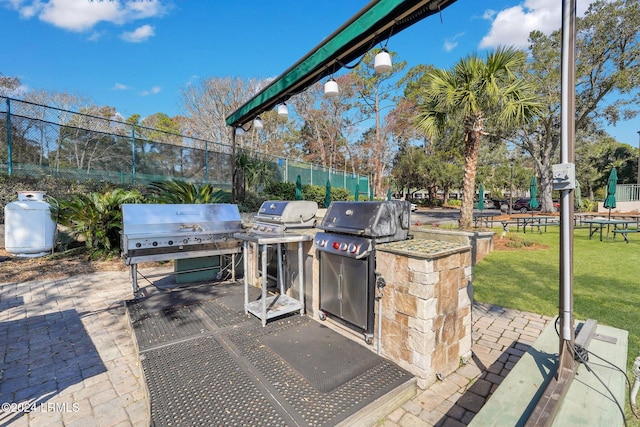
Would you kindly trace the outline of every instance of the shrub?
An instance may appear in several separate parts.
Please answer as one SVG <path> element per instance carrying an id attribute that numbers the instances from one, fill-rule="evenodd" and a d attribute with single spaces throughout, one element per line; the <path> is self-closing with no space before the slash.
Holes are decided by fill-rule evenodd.
<path id="1" fill-rule="evenodd" d="M 295 200 L 295 191 L 296 187 L 295 183 L 281 182 L 267 185 L 265 189 L 265 195 L 267 200 Z M 304 200 L 315 201 L 319 207 L 324 207 L 326 191 L 326 186 L 309 185 L 307 184 L 302 186 L 302 199 Z M 331 188 L 331 201 L 346 200 L 353 200 L 353 196 L 347 189 L 341 188 Z"/>
<path id="2" fill-rule="evenodd" d="M 231 200 L 231 193 L 220 189 L 216 189 L 210 184 L 196 184 L 179 180 L 168 180 L 170 181 L 154 182 L 148 185 L 151 193 L 149 200 L 156 203 L 179 204 L 194 204 L 217 203 L 229 203 Z"/>
<path id="3" fill-rule="evenodd" d="M 508 238 L 508 242 L 507 240 L 506 246 L 513 248 L 517 248 L 528 247 L 532 246 L 535 243 L 533 242 L 525 239 L 519 236 L 513 235 L 509 235 Z"/>
<path id="4" fill-rule="evenodd" d="M 251 212 L 257 212 L 262 204 L 266 200 L 264 195 L 256 193 L 251 192 L 247 192 L 244 198 L 238 202 L 238 208 L 240 212 L 250 213 Z"/>
<path id="5" fill-rule="evenodd" d="M 283 182 L 273 183 L 267 184 L 264 191 L 267 200 L 295 200 L 296 187 L 295 183 Z"/>
<path id="6" fill-rule="evenodd" d="M 59 224 L 68 227 L 74 237 L 84 237 L 86 247 L 89 251 L 90 258 L 109 257 L 118 254 L 120 246 L 120 232 L 122 228 L 122 220 L 121 203 L 140 203 L 144 199 L 137 190 L 128 191 L 120 189 L 116 189 L 106 193 L 100 193 L 78 194 L 58 200 L 57 204 L 52 205 L 52 216 Z"/>
<path id="7" fill-rule="evenodd" d="M 134 189 L 135 187 L 128 185 L 115 184 L 107 181 L 91 180 L 78 180 L 50 175 L 29 176 L 24 175 L 0 173 L 0 223 L 4 223 L 4 210 L 3 208 L 6 204 L 16 200 L 16 195 L 18 191 L 43 191 L 46 193 L 47 201 L 55 203 L 55 199 L 60 199 L 67 198 L 74 194 L 88 194 L 94 192 L 103 193 L 117 188 Z"/>

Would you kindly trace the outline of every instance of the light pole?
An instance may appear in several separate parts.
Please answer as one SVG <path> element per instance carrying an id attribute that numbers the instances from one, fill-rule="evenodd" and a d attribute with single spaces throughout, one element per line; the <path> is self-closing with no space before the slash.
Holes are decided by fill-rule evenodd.
<path id="1" fill-rule="evenodd" d="M 639 138 L 639 142 L 638 149 L 639 147 L 638 164 L 638 169 L 637 184 L 640 185 L 640 131 L 638 131 Z M 640 189 L 638 190 L 639 192 L 640 190 Z"/>
<path id="2" fill-rule="evenodd" d="M 510 215 L 512 214 L 513 198 L 513 170 L 514 164 L 513 166 L 514 161 L 515 161 L 513 157 L 509 157 L 510 165 L 510 190 L 508 210 L 508 214 Z"/>

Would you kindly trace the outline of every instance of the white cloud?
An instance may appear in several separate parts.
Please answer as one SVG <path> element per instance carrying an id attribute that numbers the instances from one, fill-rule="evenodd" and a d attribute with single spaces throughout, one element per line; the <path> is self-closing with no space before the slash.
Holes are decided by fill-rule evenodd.
<path id="1" fill-rule="evenodd" d="M 124 84 L 118 83 L 116 82 L 113 87 L 112 90 L 118 90 L 116 91 L 125 90 L 129 90 L 130 88 L 130 87 Z"/>
<path id="2" fill-rule="evenodd" d="M 120 38 L 128 42 L 137 43 L 145 41 L 154 35 L 154 28 L 149 25 L 144 25 L 131 32 L 125 32 L 121 34 Z"/>
<path id="3" fill-rule="evenodd" d="M 162 4 L 162 0 L 71 0 L 0 0 L 8 3 L 11 8 L 18 11 L 21 17 L 27 19 L 37 17 L 42 21 L 63 29 L 76 32 L 88 31 L 101 22 L 106 22 L 118 25 L 142 19 L 161 16 L 167 12 L 168 7 Z"/>
<path id="4" fill-rule="evenodd" d="M 484 48 L 508 45 L 525 49 L 528 45 L 528 38 L 531 31 L 538 30 L 547 35 L 561 28 L 562 2 L 557 0 L 525 0 L 525 2 L 498 12 L 487 10 L 483 17 L 493 22 L 490 31 L 480 42 L 480 47 Z M 594 0 L 580 1 L 577 13 L 580 17 Z"/>
<path id="5" fill-rule="evenodd" d="M 160 86 L 153 86 L 150 91 L 145 91 L 141 92 L 141 95 L 144 96 L 154 95 L 160 93 L 162 89 Z"/>
<path id="6" fill-rule="evenodd" d="M 446 39 L 444 45 L 444 50 L 448 52 L 452 51 L 458 44 L 457 39 L 463 36 L 465 34 L 463 33 L 459 33 L 457 34 L 451 38 Z"/>

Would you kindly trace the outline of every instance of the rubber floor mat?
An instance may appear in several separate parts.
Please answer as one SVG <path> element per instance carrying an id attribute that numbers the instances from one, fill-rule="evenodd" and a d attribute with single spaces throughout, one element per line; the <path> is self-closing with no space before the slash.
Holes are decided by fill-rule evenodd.
<path id="1" fill-rule="evenodd" d="M 261 341 L 267 345 L 292 367 L 314 387 L 321 392 L 328 392 L 373 368 L 381 360 L 375 354 L 361 345 L 349 340 L 345 340 L 341 335 L 324 326 L 312 324 L 307 323 L 285 331 L 264 336 Z"/>
<path id="2" fill-rule="evenodd" d="M 342 373 L 345 377 L 338 379 L 325 379 L 327 384 L 341 384 L 325 393 L 312 384 L 312 380 L 304 375 L 309 371 L 301 368 L 299 372 L 279 354 L 282 350 L 275 351 L 265 344 L 271 334 L 299 334 L 296 330 L 301 328 L 302 332 L 314 335 L 325 332 L 327 327 L 305 316 L 293 315 L 267 324 L 266 328 L 252 328 L 244 327 L 225 331 L 224 336 L 236 346 L 244 358 L 260 373 L 262 382 L 268 385 L 271 394 L 278 397 L 278 402 L 284 402 L 290 407 L 289 411 L 299 417 L 293 425 L 308 426 L 334 426 L 345 419 L 412 378 L 411 374 L 389 361 L 370 352 L 375 361 L 372 367 L 357 375 L 346 373 L 344 367 L 335 367 L 334 372 Z M 316 346 L 312 343 L 307 350 L 309 366 L 315 366 Z M 344 345 L 355 344 L 349 339 L 332 331 L 337 335 L 336 340 L 342 340 Z M 341 364 L 341 360 L 335 358 L 335 364 Z M 314 380 L 316 385 L 321 384 L 320 380 Z M 323 332 L 312 331 L 317 328 Z"/>
<path id="3" fill-rule="evenodd" d="M 278 412 L 273 404 L 256 385 L 227 351 L 212 337 L 201 337 L 192 341 L 179 343 L 147 352 L 142 362 L 151 399 L 151 415 L 155 426 L 286 426 L 287 422 Z"/>
<path id="4" fill-rule="evenodd" d="M 175 295 L 156 294 L 142 300 L 128 302 L 127 308 L 137 342 L 145 380 L 149 390 L 152 424 L 156 426 L 308 426 L 327 427 L 335 425 L 411 379 L 412 375 L 367 349 L 308 317 L 294 314 L 270 320 L 264 328 L 258 318 L 244 313 L 244 293 L 242 285 L 214 288 L 208 299 L 200 289 L 194 299 L 185 292 Z M 259 290 L 250 289 L 250 301 L 260 296 Z"/>
<path id="5" fill-rule="evenodd" d="M 139 349 L 144 350 L 163 344 L 188 338 L 208 332 L 209 327 L 199 314 L 194 312 L 194 306 L 183 306 L 150 312 L 141 307 L 142 306 L 129 306 L 130 317 L 136 336 Z"/>

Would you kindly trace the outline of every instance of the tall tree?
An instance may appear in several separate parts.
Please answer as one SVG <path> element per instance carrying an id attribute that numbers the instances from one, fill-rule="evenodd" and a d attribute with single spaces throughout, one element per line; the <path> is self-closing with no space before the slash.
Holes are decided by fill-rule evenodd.
<path id="1" fill-rule="evenodd" d="M 226 117 L 232 113 L 251 97 L 264 87 L 267 82 L 255 80 L 246 81 L 239 78 L 228 77 L 224 78 L 218 77 L 214 78 L 208 78 L 187 86 L 182 90 L 181 97 L 182 107 L 185 114 L 188 118 L 187 131 L 190 136 L 231 146 L 231 137 L 229 128 L 226 124 Z"/>
<path id="2" fill-rule="evenodd" d="M 4 76 L 0 71 L 0 96 L 4 96 L 9 97 L 15 96 L 15 92 L 20 88 L 21 84 L 20 79 L 16 77 Z"/>
<path id="3" fill-rule="evenodd" d="M 366 151 L 370 153 L 369 164 L 371 170 L 372 182 L 375 194 L 383 194 L 383 177 L 390 165 L 391 153 L 391 130 L 384 119 L 383 110 L 392 106 L 391 101 L 396 88 L 391 82 L 393 78 L 406 67 L 406 61 L 394 61 L 393 70 L 382 74 L 377 74 L 373 67 L 374 57 L 380 50 L 373 49 L 363 56 L 363 60 L 354 69 L 353 74 L 355 78 L 356 92 L 356 97 L 359 101 L 359 107 L 362 120 L 373 120 L 373 133 L 361 139 L 361 143 L 367 145 Z"/>
<path id="4" fill-rule="evenodd" d="M 637 150 L 633 150 L 629 145 L 619 143 L 603 132 L 597 132 L 584 138 L 581 145 L 576 150 L 576 177 L 582 187 L 583 194 L 588 195 L 589 199 L 593 200 L 597 189 L 601 189 L 604 194 L 610 170 L 614 167 L 618 170 L 618 183 L 623 184 L 632 184 L 636 182 L 636 171 L 633 167 L 637 161 Z"/>
<path id="5" fill-rule="evenodd" d="M 578 136 L 593 134 L 607 124 L 614 124 L 621 119 L 627 120 L 636 116 L 640 102 L 640 53 L 639 34 L 640 24 L 640 3 L 636 0 L 600 0 L 591 4 L 585 16 L 576 20 L 576 122 L 576 146 L 582 143 Z M 530 60 L 527 67 L 530 79 L 536 88 L 537 94 L 543 105 L 537 119 L 519 132 L 514 142 L 531 155 L 539 178 L 541 205 L 543 211 L 552 211 L 552 192 L 551 165 L 557 159 L 560 140 L 560 97 L 561 31 L 559 30 L 548 36 L 536 31 L 530 34 Z"/>
<path id="6" fill-rule="evenodd" d="M 301 136 L 304 140 L 303 145 L 306 160 L 320 164 L 325 167 L 334 168 L 346 167 L 349 149 L 347 145 L 347 136 L 351 127 L 351 122 L 348 112 L 352 108 L 353 90 L 353 76 L 347 74 L 335 78 L 341 92 L 335 97 L 324 97 L 322 84 L 318 83 L 312 86 L 302 93 L 292 98 L 291 101 L 297 116 L 302 122 L 301 127 Z"/>
<path id="7" fill-rule="evenodd" d="M 439 69 L 426 74 L 423 79 L 420 112 L 417 118 L 417 125 L 431 140 L 436 139 L 446 131 L 447 119 L 459 115 L 464 132 L 464 152 L 465 162 L 460 225 L 461 229 L 471 229 L 473 220 L 473 202 L 475 191 L 475 180 L 477 167 L 478 151 L 481 140 L 493 130 L 503 126 L 513 126 L 519 123 L 523 123 L 538 109 L 538 103 L 531 95 L 531 86 L 518 75 L 517 71 L 525 61 L 525 53 L 509 48 L 501 48 L 489 53 L 484 61 L 476 55 L 469 56 L 456 63 L 451 70 Z"/>

